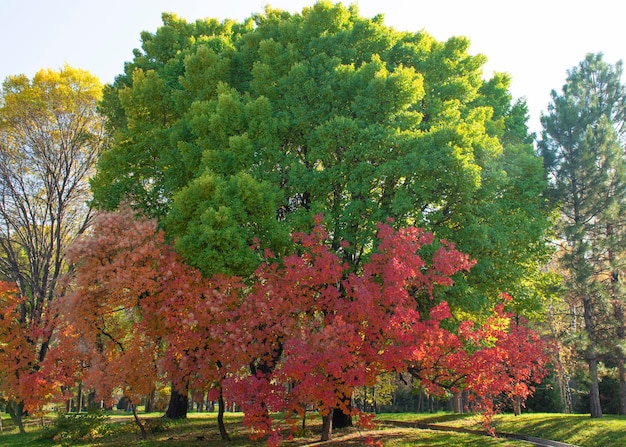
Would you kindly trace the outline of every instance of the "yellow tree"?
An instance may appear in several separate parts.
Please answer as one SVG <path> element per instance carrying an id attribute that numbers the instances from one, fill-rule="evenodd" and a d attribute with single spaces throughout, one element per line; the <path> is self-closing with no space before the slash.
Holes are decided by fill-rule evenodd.
<path id="1" fill-rule="evenodd" d="M 66 66 L 58 71 L 48 69 L 39 71 L 32 80 L 24 75 L 10 76 L 3 83 L 0 92 L 0 277 L 17 284 L 20 294 L 26 298 L 20 305 L 18 311 L 19 324 L 38 336 L 30 339 L 34 356 L 30 366 L 30 371 L 36 371 L 46 356 L 51 343 L 53 330 L 49 308 L 57 293 L 57 281 L 64 267 L 63 253 L 67 245 L 88 226 L 90 212 L 88 204 L 90 197 L 88 180 L 93 171 L 94 163 L 105 143 L 104 119 L 98 115 L 96 108 L 102 92 L 102 87 L 98 79 L 86 71 Z M 23 396 L 17 396 L 7 401 L 13 417 L 19 419 L 24 408 Z"/>

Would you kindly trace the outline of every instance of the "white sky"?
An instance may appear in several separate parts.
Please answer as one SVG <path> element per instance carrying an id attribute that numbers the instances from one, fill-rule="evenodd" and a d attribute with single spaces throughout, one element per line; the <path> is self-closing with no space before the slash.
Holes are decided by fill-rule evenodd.
<path id="1" fill-rule="evenodd" d="M 424 29 L 440 41 L 455 35 L 467 36 L 471 42 L 470 53 L 483 53 L 489 59 L 484 74 L 489 78 L 494 70 L 508 72 L 513 78 L 511 90 L 515 98 L 526 97 L 531 115 L 530 126 L 533 131 L 540 131 L 539 116 L 547 107 L 551 89 L 560 90 L 565 80 L 567 70 L 578 64 L 588 52 L 603 52 L 608 63 L 626 59 L 626 26 L 624 22 L 626 3 L 620 0 L 374 0 L 345 0 L 344 4 L 357 3 L 362 15 L 368 18 L 383 12 L 386 24 L 400 30 L 418 31 Z M 161 12 L 173 12 L 190 21 L 206 17 L 241 20 L 263 10 L 266 4 L 293 12 L 300 12 L 304 6 L 313 5 L 313 0 L 6 0 L 0 0 L 0 81 L 10 75 L 23 73 L 31 77 L 41 68 L 59 68 L 65 63 L 91 71 L 105 83 L 111 82 L 122 70 L 124 62 L 132 59 L 132 49 L 140 46 L 139 33 L 144 30 L 154 32 L 161 24 Z"/>

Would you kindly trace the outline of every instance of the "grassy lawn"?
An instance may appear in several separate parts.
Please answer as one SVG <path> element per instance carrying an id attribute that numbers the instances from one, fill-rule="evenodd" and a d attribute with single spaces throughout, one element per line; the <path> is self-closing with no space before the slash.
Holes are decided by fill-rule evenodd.
<path id="1" fill-rule="evenodd" d="M 118 413 L 110 415 L 111 433 L 89 440 L 68 442 L 64 445 L 97 447 L 110 446 L 122 447 L 130 445 L 142 447 L 171 446 L 180 447 L 221 446 L 225 445 L 219 435 L 216 422 L 216 415 L 211 413 L 190 413 L 187 421 L 164 423 L 159 414 L 139 415 L 152 429 L 145 441 L 140 439 L 138 430 L 129 414 Z M 365 431 L 354 428 L 343 430 L 337 430 L 333 433 L 335 440 L 322 444 L 327 447 L 342 446 L 364 446 L 367 438 L 371 437 L 377 441 L 382 441 L 385 447 L 434 446 L 443 446 L 461 445 L 471 447 L 518 447 L 521 443 L 499 439 L 495 439 L 483 436 L 388 426 L 382 426 L 375 430 Z M 20 435 L 9 420 L 5 420 L 5 431 L 0 437 L 0 445 L 10 447 L 64 446 L 60 440 L 53 440 L 46 437 L 39 420 L 26 421 L 27 435 Z M 228 445 L 235 447 L 264 447 L 266 442 L 250 440 L 242 423 L 242 414 L 226 414 L 227 428 L 232 440 Z M 319 443 L 321 419 L 316 418 L 308 421 L 306 431 L 283 443 L 286 447 L 301 447 Z"/>
<path id="2" fill-rule="evenodd" d="M 496 429 L 502 432 L 523 433 L 529 435 L 566 442 L 577 445 L 587 447 L 626 446 L 626 417 L 620 416 L 605 415 L 602 419 L 592 419 L 587 415 L 528 414 L 519 419 L 511 415 L 503 415 L 498 417 L 496 423 Z"/>
<path id="3" fill-rule="evenodd" d="M 526 414 L 516 417 L 510 413 L 496 416 L 494 420 L 495 429 L 502 433 L 514 433 L 554 440 L 586 447 L 626 446 L 626 416 L 605 416 L 601 419 L 592 419 L 587 415 L 572 415 L 540 413 L 536 414 Z M 381 420 L 426 423 L 474 429 L 481 429 L 480 421 L 475 416 L 444 413 L 427 415 L 405 414 L 384 414 L 377 417 Z"/>
<path id="4" fill-rule="evenodd" d="M 147 440 L 141 440 L 137 429 L 130 415 L 121 412 L 111 414 L 108 424 L 109 433 L 81 441 L 63 442 L 45 435 L 45 430 L 41 428 L 40 420 L 27 420 L 27 435 L 19 435 L 6 415 L 3 420 L 4 431 L 0 436 L 0 445 L 10 447 L 26 447 L 76 445 L 93 447 L 116 446 L 120 447 L 130 445 L 142 447 L 159 446 L 192 447 L 225 445 L 218 433 L 215 413 L 190 413 L 187 421 L 167 422 L 160 418 L 161 414 L 140 415 L 150 430 Z M 480 421 L 475 416 L 444 413 L 432 414 L 384 414 L 377 416 L 380 423 L 376 430 L 366 431 L 355 428 L 334 431 L 334 441 L 318 444 L 321 421 L 319 417 L 308 421 L 306 431 L 283 444 L 288 447 L 301 447 L 317 444 L 327 447 L 350 446 L 364 446 L 368 437 L 382 442 L 385 447 L 433 446 L 438 447 L 458 446 L 479 447 L 519 447 L 529 445 L 520 441 L 488 437 L 476 434 L 448 432 L 413 428 L 411 424 L 433 424 L 481 430 Z M 496 417 L 495 426 L 499 432 L 516 433 L 556 440 L 586 447 L 617 446 L 626 445 L 626 418 L 607 416 L 600 420 L 593 420 L 584 415 L 526 414 L 519 417 L 500 415 Z M 235 447 L 266 445 L 261 441 L 250 441 L 242 422 L 242 414 L 226 413 L 227 428 L 232 440 L 228 445 Z"/>

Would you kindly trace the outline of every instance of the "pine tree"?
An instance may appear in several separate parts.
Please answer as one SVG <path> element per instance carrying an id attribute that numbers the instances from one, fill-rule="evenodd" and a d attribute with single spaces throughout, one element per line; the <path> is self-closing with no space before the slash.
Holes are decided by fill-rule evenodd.
<path id="1" fill-rule="evenodd" d="M 542 116 L 543 132 L 540 146 L 552 186 L 552 199 L 560 205 L 561 216 L 558 226 L 558 234 L 562 247 L 560 260 L 566 273 L 566 285 L 582 304 L 587 338 L 586 354 L 590 375 L 591 417 L 602 417 L 598 388 L 597 366 L 600 346 L 603 341 L 597 327 L 599 313 L 603 312 L 608 299 L 612 305 L 615 333 L 620 341 L 625 340 L 623 308 L 623 295 L 620 289 L 620 272 L 623 268 L 626 243 L 623 230 L 623 217 L 626 204 L 626 169 L 624 154 L 626 91 L 621 81 L 622 61 L 612 65 L 604 62 L 602 54 L 589 54 L 579 65 L 568 72 L 567 80 L 560 94 L 553 90 L 547 115 Z M 626 376 L 624 368 L 624 354 L 616 347 L 619 368 L 623 413 L 626 409 Z"/>

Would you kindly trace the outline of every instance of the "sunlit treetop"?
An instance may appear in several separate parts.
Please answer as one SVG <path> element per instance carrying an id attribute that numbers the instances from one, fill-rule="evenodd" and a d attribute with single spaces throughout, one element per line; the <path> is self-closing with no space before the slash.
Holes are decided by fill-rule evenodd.
<path id="1" fill-rule="evenodd" d="M 496 73 L 491 80 L 483 80 L 484 55 L 470 55 L 468 39 L 458 36 L 441 43 L 425 32 L 402 32 L 386 26 L 382 16 L 363 18 L 355 7 L 322 1 L 295 14 L 270 8 L 241 22 L 207 19 L 189 23 L 171 14 L 163 14 L 163 26 L 153 33 L 142 32 L 142 45 L 113 84 L 106 87 L 102 107 L 114 132 L 114 145 L 100 160 L 98 173 L 92 183 L 97 205 L 112 210 L 125 200 L 159 219 L 185 259 L 208 275 L 218 271 L 245 275 L 253 271 L 259 259 L 251 259 L 248 248 L 255 238 L 278 254 L 289 252 L 288 233 L 311 228 L 313 216 L 323 212 L 331 246 L 357 271 L 372 250 L 377 223 L 392 216 L 396 225 L 413 225 L 432 230 L 438 237 L 457 242 L 459 248 L 478 260 L 469 283 L 458 281 L 458 291 L 478 309 L 486 296 L 496 298 L 501 290 L 518 291 L 521 278 L 529 278 L 542 252 L 547 223 L 545 205 L 540 196 L 544 188 L 541 162 L 533 153 L 526 124 L 527 110 L 523 102 L 512 103 L 508 75 Z M 339 245 L 343 239 L 351 243 L 347 249 Z"/>

